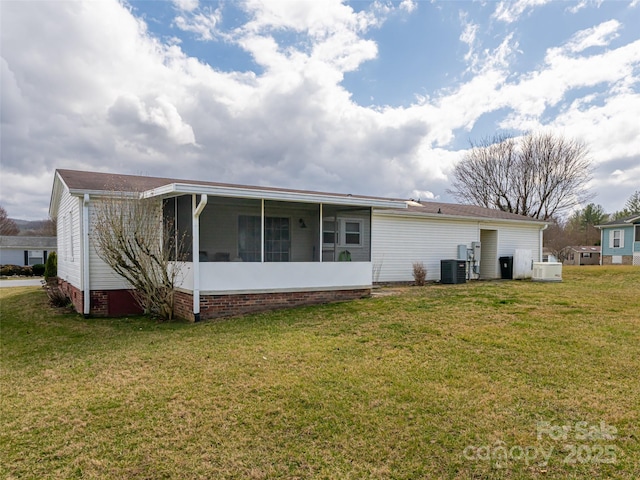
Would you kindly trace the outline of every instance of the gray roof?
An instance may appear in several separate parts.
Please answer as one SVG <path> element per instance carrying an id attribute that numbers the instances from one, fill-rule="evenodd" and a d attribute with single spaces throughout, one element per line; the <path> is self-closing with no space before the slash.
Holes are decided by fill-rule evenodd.
<path id="1" fill-rule="evenodd" d="M 640 223 L 640 214 L 635 214 L 624 217 L 597 225 L 597 227 L 622 226 L 628 226 L 633 224 Z"/>
<path id="2" fill-rule="evenodd" d="M 31 236 L 0 236 L 0 247 L 5 248 L 33 249 L 44 250 L 53 250 L 57 248 L 57 237 Z"/>
<path id="3" fill-rule="evenodd" d="M 375 200 L 406 201 L 406 199 L 394 199 L 380 197 L 329 193 L 277 188 L 227 184 L 198 180 L 177 179 L 157 177 L 126 175 L 60 169 L 56 171 L 70 190 L 81 191 L 104 191 L 143 192 L 158 188 L 175 183 L 187 183 L 191 185 L 196 185 L 220 187 L 235 187 L 267 191 L 299 193 L 301 194 L 314 193 L 330 195 L 336 197 L 355 198 Z M 417 216 L 450 217 L 477 218 L 506 221 L 533 222 L 544 226 L 547 222 L 529 217 L 499 210 L 472 205 L 466 205 L 427 201 L 420 202 L 408 201 L 408 208 L 402 208 L 388 209 L 387 211 L 410 213 Z"/>
<path id="4" fill-rule="evenodd" d="M 541 226 L 549 222 L 521 215 L 503 211 L 474 205 L 449 203 L 430 201 L 419 201 L 421 202 L 409 201 L 407 210 L 390 210 L 391 212 L 406 213 L 417 215 L 428 216 L 433 218 L 460 217 L 468 218 L 507 221 L 531 222 L 540 224 Z"/>

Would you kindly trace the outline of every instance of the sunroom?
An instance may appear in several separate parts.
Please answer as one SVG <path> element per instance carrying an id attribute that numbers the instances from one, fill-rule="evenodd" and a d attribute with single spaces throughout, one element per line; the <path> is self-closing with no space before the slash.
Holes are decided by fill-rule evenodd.
<path id="1" fill-rule="evenodd" d="M 372 283 L 371 240 L 371 208 L 405 208 L 406 202 L 368 197 L 252 187 L 191 184 L 171 184 L 145 192 L 142 196 L 162 199 L 165 223 L 174 226 L 173 234 L 180 238 L 183 248 L 175 255 L 183 270 L 178 290 L 193 299 L 183 298 L 181 315 L 198 319 L 239 313 L 267 308 L 361 297 L 369 294 Z M 192 312 L 188 311 L 187 304 L 192 303 Z"/>

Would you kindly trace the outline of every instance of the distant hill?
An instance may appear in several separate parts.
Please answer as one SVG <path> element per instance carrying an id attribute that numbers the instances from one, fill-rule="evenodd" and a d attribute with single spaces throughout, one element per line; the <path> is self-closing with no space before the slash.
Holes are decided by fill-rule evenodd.
<path id="1" fill-rule="evenodd" d="M 48 220 L 39 220 L 33 221 L 17 219 L 13 219 L 19 230 L 18 236 L 56 236 L 55 227 L 52 221 Z"/>

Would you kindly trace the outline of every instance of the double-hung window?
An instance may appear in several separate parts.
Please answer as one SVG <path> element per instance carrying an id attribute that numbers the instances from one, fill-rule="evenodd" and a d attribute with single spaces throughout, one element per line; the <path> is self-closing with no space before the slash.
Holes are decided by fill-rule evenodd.
<path id="1" fill-rule="evenodd" d="M 323 219 L 323 233 L 322 238 L 324 247 L 333 247 L 336 243 L 340 246 L 349 246 L 353 247 L 362 246 L 363 240 L 363 221 L 360 219 L 328 218 Z"/>
<path id="2" fill-rule="evenodd" d="M 623 246 L 623 231 L 621 230 L 613 230 L 612 233 L 612 248 L 622 248 Z"/>
<path id="3" fill-rule="evenodd" d="M 43 264 L 44 262 L 44 251 L 42 250 L 29 250 L 28 253 L 28 265 L 31 266 L 38 264 Z"/>

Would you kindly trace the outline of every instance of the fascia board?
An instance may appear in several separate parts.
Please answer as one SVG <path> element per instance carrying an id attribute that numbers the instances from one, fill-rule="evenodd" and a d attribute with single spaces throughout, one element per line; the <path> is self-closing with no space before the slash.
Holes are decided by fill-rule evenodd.
<path id="1" fill-rule="evenodd" d="M 239 187 L 195 185 L 189 184 L 174 183 L 143 192 L 141 197 L 148 198 L 162 196 L 170 196 L 180 194 L 204 194 L 212 196 L 235 198 L 258 199 L 304 203 L 316 203 L 381 208 L 406 208 L 406 202 L 396 200 L 374 199 L 307 192 L 298 192 L 275 190 L 250 189 Z"/>

